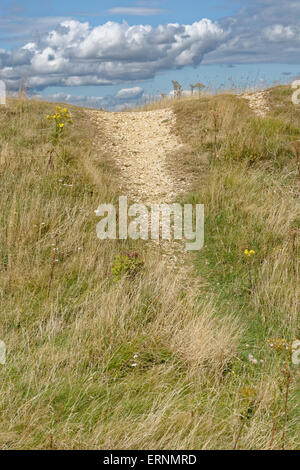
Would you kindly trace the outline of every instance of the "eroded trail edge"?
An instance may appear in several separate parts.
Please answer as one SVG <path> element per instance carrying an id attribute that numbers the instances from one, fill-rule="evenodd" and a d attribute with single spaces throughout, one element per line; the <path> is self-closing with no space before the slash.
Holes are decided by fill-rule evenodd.
<path id="1" fill-rule="evenodd" d="M 242 94 L 243 98 L 247 100 L 250 108 L 254 111 L 257 116 L 261 117 L 265 117 L 268 113 L 270 111 L 267 98 L 269 92 L 265 91 L 258 91 L 256 92 L 250 92 Z"/>

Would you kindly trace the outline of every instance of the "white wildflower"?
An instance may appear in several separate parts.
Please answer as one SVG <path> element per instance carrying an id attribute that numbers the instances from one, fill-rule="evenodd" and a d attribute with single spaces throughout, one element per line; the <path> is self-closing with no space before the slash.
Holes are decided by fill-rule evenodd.
<path id="1" fill-rule="evenodd" d="M 248 357 L 249 362 L 254 363 L 252 364 L 257 364 L 258 362 L 258 360 L 251 354 L 249 354 Z"/>

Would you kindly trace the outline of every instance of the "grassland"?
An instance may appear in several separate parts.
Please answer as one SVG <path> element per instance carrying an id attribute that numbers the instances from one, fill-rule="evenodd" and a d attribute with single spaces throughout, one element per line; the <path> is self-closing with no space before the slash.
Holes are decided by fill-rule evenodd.
<path id="1" fill-rule="evenodd" d="M 127 241 L 100 242 L 95 235 L 95 210 L 100 202 L 115 202 L 119 191 L 113 183 L 112 170 L 98 146 L 93 145 L 96 132 L 83 109 L 71 108 L 74 124 L 67 127 L 51 159 L 51 125 L 44 117 L 53 111 L 53 104 L 13 100 L 0 110 L 0 337 L 7 345 L 7 363 L 0 366 L 1 399 L 0 406 L 0 440 L 2 449 L 150 449 L 299 449 L 297 371 L 285 346 L 297 337 L 298 225 L 297 201 L 299 188 L 296 160 L 288 145 L 290 141 L 300 138 L 300 110 L 290 102 L 291 90 L 279 87 L 269 92 L 270 114 L 264 118 L 257 118 L 240 97 L 225 95 L 175 101 L 176 131 L 190 149 L 178 163 L 199 172 L 199 187 L 183 201 L 204 203 L 206 210 L 205 246 L 195 258 L 195 276 L 201 279 L 201 288 L 188 281 L 183 285 L 176 272 L 170 272 L 161 258 L 147 243 Z M 115 256 L 133 251 L 139 253 L 143 266 L 135 276 L 122 276 L 117 282 L 112 273 Z M 243 252 L 246 248 L 255 250 L 255 255 L 248 259 Z"/>

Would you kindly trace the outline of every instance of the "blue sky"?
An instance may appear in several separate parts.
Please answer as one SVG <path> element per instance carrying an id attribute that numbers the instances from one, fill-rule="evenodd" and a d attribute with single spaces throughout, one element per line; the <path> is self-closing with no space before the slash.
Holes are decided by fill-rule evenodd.
<path id="1" fill-rule="evenodd" d="M 127 0 L 99 1 L 90 0 L 16 1 L 0 0 L 0 77 L 12 92 L 17 89 L 20 78 L 24 78 L 27 88 L 32 94 L 54 99 L 117 109 L 139 102 L 148 97 L 170 92 L 172 79 L 178 80 L 187 90 L 191 82 L 200 81 L 212 89 L 227 88 L 233 83 L 237 86 L 267 86 L 275 81 L 288 82 L 300 74 L 300 0 L 239 0 L 191 0 L 131 1 Z"/>
<path id="2" fill-rule="evenodd" d="M 91 25 L 96 26 L 111 20 L 122 22 L 124 18 L 129 24 L 136 24 L 138 18 L 145 20 L 146 23 L 155 26 L 159 24 L 178 22 L 188 24 L 205 17 L 215 20 L 235 13 L 246 2 L 231 0 L 213 0 L 207 1 L 185 0 L 184 2 L 177 0 L 145 1 L 135 1 L 121 0 L 117 1 L 107 0 L 101 0 L 97 1 L 93 0 L 67 0 L 61 1 L 57 0 L 47 1 L 43 0 L 39 1 L 28 0 L 24 1 L 15 1 L 1 0 L 0 5 L 1 15 L 14 17 L 33 18 L 42 18 L 46 17 L 61 18 L 75 18 L 81 21 L 88 21 Z"/>

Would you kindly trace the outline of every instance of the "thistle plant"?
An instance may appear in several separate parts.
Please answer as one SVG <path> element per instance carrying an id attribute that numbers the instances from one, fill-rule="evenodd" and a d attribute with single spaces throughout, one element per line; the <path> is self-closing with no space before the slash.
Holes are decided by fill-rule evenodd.
<path id="1" fill-rule="evenodd" d="M 281 415 L 283 415 L 282 433 L 281 440 L 281 447 L 284 451 L 286 443 L 286 431 L 288 419 L 288 403 L 290 390 L 290 386 L 293 380 L 293 371 L 289 364 L 292 352 L 293 352 L 293 342 L 290 342 L 283 338 L 276 338 L 268 340 L 268 345 L 276 354 L 276 373 L 279 393 L 282 398 L 283 396 L 283 409 L 281 410 L 275 407 L 275 411 L 273 417 L 273 427 L 271 440 L 268 448 L 272 448 L 275 435 L 277 428 L 277 422 Z M 283 365 L 282 363 L 282 359 L 284 359 Z"/>
<path id="2" fill-rule="evenodd" d="M 194 93 L 194 89 L 198 89 L 198 96 L 200 97 L 202 89 L 205 88 L 205 85 L 204 85 L 199 82 L 195 83 L 197 84 L 192 84 L 190 85 L 191 91 L 192 96 Z"/>
<path id="3" fill-rule="evenodd" d="M 172 82 L 174 90 L 174 94 L 176 98 L 180 98 L 182 94 L 182 88 L 183 88 L 181 84 L 180 85 L 178 81 L 176 81 L 172 80 Z"/>

